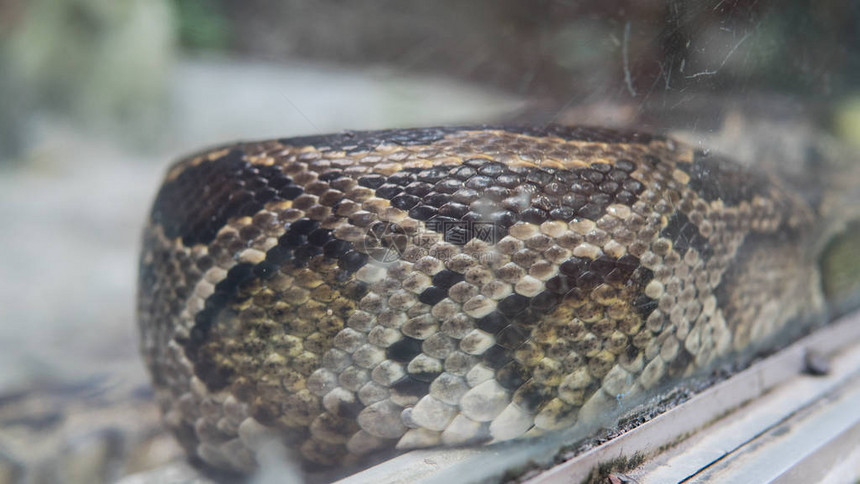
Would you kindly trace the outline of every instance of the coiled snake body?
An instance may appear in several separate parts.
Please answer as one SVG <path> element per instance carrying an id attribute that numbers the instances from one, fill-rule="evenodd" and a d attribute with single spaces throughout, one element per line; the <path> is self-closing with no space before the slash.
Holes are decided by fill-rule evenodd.
<path id="1" fill-rule="evenodd" d="M 771 338 L 822 309 L 823 300 L 810 249 L 816 230 L 814 207 L 776 180 L 664 137 L 589 128 L 548 127 L 536 128 L 473 127 L 367 132 L 236 144 L 192 156 L 173 166 L 156 198 L 145 233 L 140 267 L 139 320 L 143 350 L 167 423 L 191 455 L 216 468 L 249 471 L 256 466 L 253 450 L 260 435 L 273 435 L 310 463 L 326 466 L 354 463 L 374 451 L 509 440 L 567 427 L 594 414 L 619 395 L 636 395 L 678 379 Z"/>

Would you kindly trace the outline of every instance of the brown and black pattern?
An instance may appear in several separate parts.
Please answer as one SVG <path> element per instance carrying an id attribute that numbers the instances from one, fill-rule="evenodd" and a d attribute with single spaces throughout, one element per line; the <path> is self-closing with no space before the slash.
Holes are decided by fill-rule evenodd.
<path id="1" fill-rule="evenodd" d="M 384 450 L 498 441 L 569 427 L 618 398 L 639 395 L 773 336 L 817 303 L 802 253 L 812 226 L 812 213 L 805 203 L 772 179 L 660 137 L 598 129 L 550 126 L 542 128 L 471 127 L 365 132 L 239 144 L 194 156 L 173 166 L 157 196 L 146 228 L 141 263 L 139 310 L 143 350 L 168 422 L 192 456 L 214 467 L 248 472 L 256 466 L 253 451 L 263 437 L 273 436 L 297 451 L 306 462 L 327 466 L 355 463 L 365 454 Z"/>

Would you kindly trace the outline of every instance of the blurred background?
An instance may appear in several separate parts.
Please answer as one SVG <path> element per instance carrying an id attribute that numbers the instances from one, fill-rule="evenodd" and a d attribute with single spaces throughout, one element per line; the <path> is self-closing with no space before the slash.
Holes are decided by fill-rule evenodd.
<path id="1" fill-rule="evenodd" d="M 565 122 L 636 127 L 652 131 L 694 130 L 693 142 L 717 142 L 728 120 L 768 132 L 779 159 L 809 155 L 796 140 L 823 137 L 860 147 L 860 2 L 845 0 L 627 0 L 444 0 L 429 2 L 394 0 L 125 0 L 0 0 L 0 353 L 0 393 L 45 381 L 71 381 L 95 374 L 145 383 L 137 352 L 134 304 L 138 239 L 150 203 L 169 162 L 186 153 L 214 143 L 345 130 L 508 121 Z M 790 129 L 764 130 L 759 124 L 737 120 L 737 111 L 750 118 L 775 121 Z"/>

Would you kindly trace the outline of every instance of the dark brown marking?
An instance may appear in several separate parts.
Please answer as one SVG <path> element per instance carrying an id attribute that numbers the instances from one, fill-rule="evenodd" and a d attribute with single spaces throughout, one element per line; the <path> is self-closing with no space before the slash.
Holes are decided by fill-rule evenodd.
<path id="1" fill-rule="evenodd" d="M 678 253 L 682 257 L 686 254 L 687 250 L 691 248 L 697 251 L 701 259 L 706 262 L 713 256 L 713 249 L 708 239 L 701 235 L 697 226 L 682 212 L 678 211 L 671 218 L 665 228 L 661 231 L 660 235 L 672 241 L 673 247 Z"/>
<path id="2" fill-rule="evenodd" d="M 706 201 L 722 200 L 726 205 L 733 206 L 738 204 L 742 201 L 750 201 L 756 195 L 766 196 L 772 183 L 762 174 L 746 169 L 737 163 L 720 155 L 697 152 L 692 164 L 679 163 L 678 167 L 687 172 L 690 176 L 689 186 Z"/>
<path id="3" fill-rule="evenodd" d="M 291 200 L 303 193 L 302 188 L 296 185 L 276 166 L 255 166 L 244 159 L 244 154 L 240 149 L 235 149 L 215 160 L 186 168 L 173 180 L 166 182 L 158 193 L 151 212 L 152 223 L 162 227 L 167 238 L 172 239 L 179 237 L 185 246 L 190 247 L 199 244 L 207 244 L 213 241 L 218 231 L 232 218 L 252 215 L 262 209 L 265 203 L 275 200 Z"/>

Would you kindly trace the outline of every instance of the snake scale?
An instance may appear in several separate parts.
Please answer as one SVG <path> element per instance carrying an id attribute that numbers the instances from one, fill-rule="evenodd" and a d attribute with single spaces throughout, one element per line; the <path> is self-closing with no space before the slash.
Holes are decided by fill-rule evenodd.
<path id="1" fill-rule="evenodd" d="M 173 165 L 157 195 L 145 230 L 140 268 L 138 312 L 142 349 L 168 427 L 194 459 L 214 468 L 250 473 L 256 466 L 254 448 L 263 436 L 276 438 L 310 467 L 351 465 L 379 451 L 495 442 L 543 434 L 597 415 L 620 395 L 641 395 L 775 339 L 795 322 L 811 320 L 827 306 L 817 267 L 821 230 L 817 204 L 776 178 L 742 167 L 728 159 L 661 136 L 593 128 L 552 126 L 532 127 L 487 126 L 376 131 L 233 144 L 194 155 Z"/>

